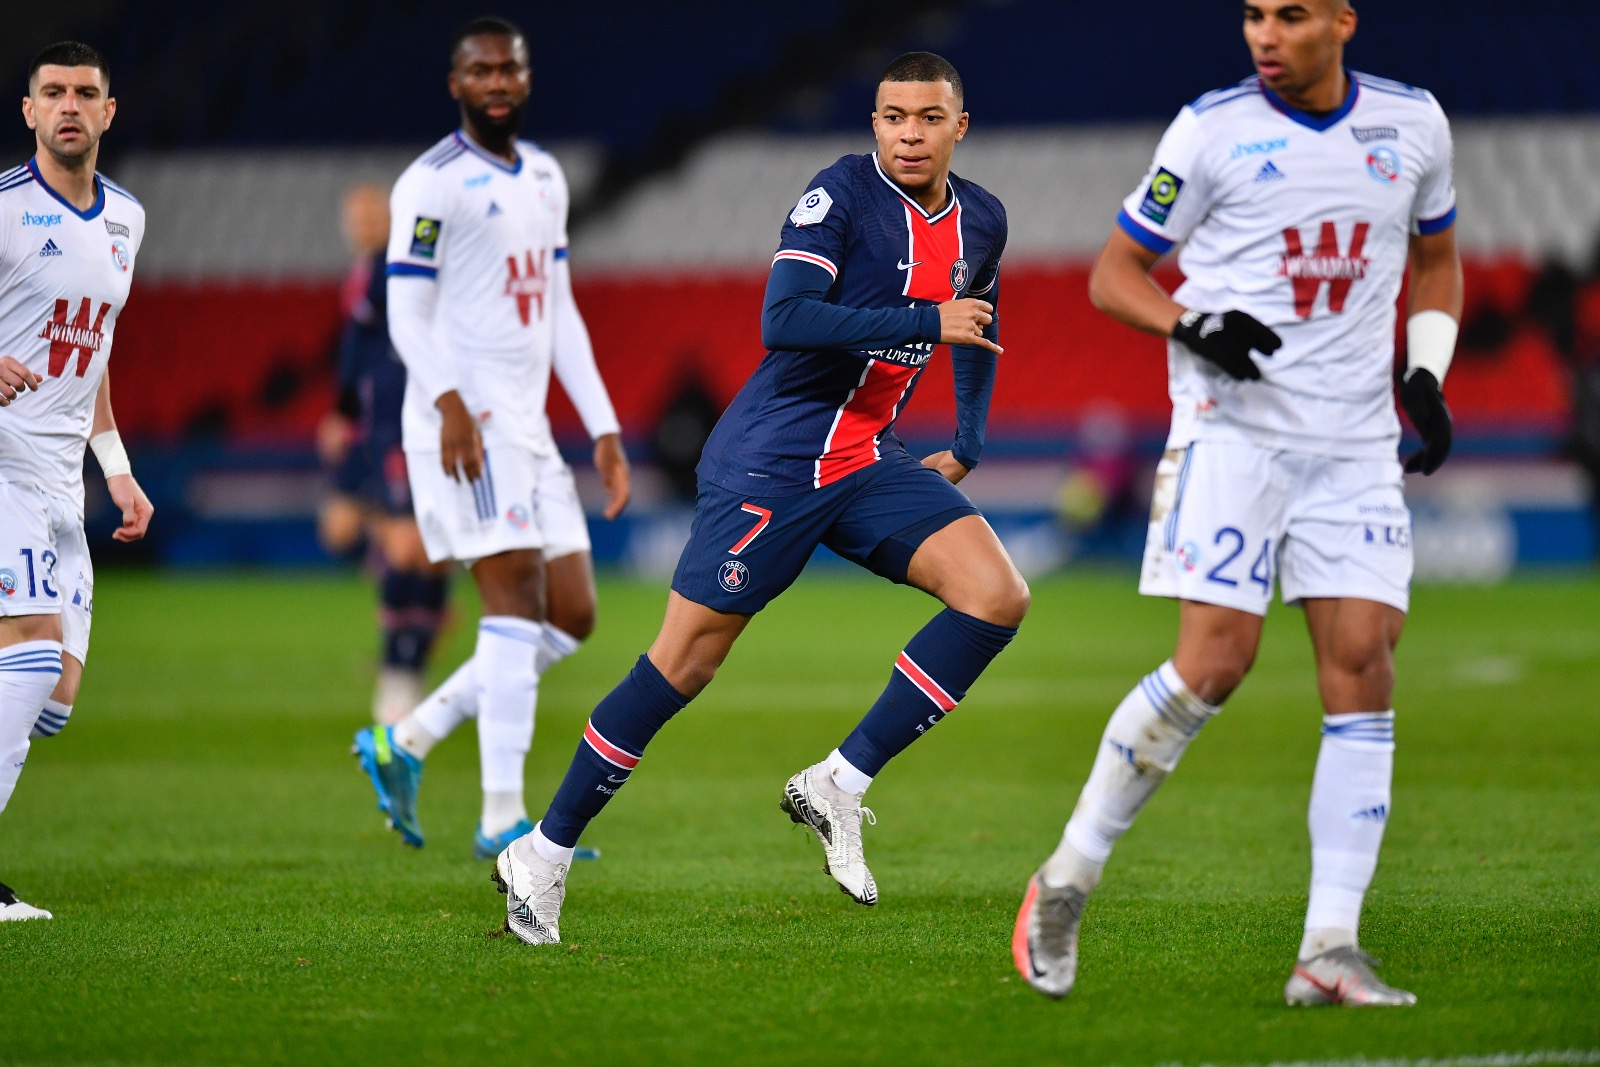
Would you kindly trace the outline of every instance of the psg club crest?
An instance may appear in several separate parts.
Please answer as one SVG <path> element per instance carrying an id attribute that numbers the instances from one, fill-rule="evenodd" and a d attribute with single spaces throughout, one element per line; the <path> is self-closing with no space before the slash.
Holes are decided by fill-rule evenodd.
<path id="1" fill-rule="evenodd" d="M 719 583 L 727 591 L 731 593 L 741 592 L 748 585 L 749 575 L 748 570 L 742 562 L 735 560 L 730 560 L 721 565 L 719 572 Z"/>
<path id="2" fill-rule="evenodd" d="M 128 272 L 131 267 L 131 253 L 127 244 L 122 239 L 114 239 L 111 243 L 111 255 L 116 266 L 123 272 Z"/>
<path id="3" fill-rule="evenodd" d="M 950 282 L 953 291 L 958 294 L 962 292 L 968 284 L 969 266 L 965 258 L 958 258 L 951 267 Z"/>
<path id="4" fill-rule="evenodd" d="M 1371 150 L 1367 157 L 1367 166 L 1372 179 L 1388 184 L 1397 181 L 1400 173 L 1400 160 L 1398 154 L 1392 149 L 1386 146 L 1379 146 Z"/>

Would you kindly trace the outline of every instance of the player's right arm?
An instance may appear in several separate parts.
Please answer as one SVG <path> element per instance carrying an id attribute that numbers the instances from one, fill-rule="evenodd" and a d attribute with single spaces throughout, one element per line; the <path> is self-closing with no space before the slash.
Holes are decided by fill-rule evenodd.
<path id="1" fill-rule="evenodd" d="M 1235 309 L 1217 311 L 1187 308 L 1172 299 L 1150 276 L 1159 259 L 1192 233 L 1210 210 L 1211 185 L 1205 167 L 1207 142 L 1194 109 L 1185 106 L 1163 136 L 1146 180 L 1124 203 L 1113 230 L 1091 273 L 1089 294 L 1094 307 L 1143 332 L 1172 337 L 1235 379 L 1260 379 L 1260 370 L 1250 355 L 1253 348 L 1270 357 L 1283 343 L 1275 332 L 1245 312 Z"/>
<path id="2" fill-rule="evenodd" d="M 459 371 L 455 354 L 438 323 L 439 279 L 451 238 L 449 222 L 451 195 L 437 170 L 415 165 L 399 179 L 391 195 L 391 231 L 388 249 L 386 301 L 390 340 L 415 384 L 442 414 L 440 447 L 442 468 L 452 479 L 476 480 L 483 471 L 483 448 L 480 433 L 461 396 Z"/>
<path id="3" fill-rule="evenodd" d="M 835 179 L 832 167 L 815 177 L 784 224 L 769 278 L 762 316 L 763 343 L 771 351 L 866 350 L 921 343 L 972 344 L 999 350 L 983 336 L 983 327 L 992 321 L 993 307 L 986 302 L 972 299 L 953 300 L 933 307 L 852 308 L 827 301 L 852 238 L 852 199 L 846 183 Z"/>

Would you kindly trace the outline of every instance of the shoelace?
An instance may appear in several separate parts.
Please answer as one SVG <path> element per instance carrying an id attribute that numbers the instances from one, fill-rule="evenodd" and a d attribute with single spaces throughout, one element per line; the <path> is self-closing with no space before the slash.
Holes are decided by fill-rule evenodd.
<path id="1" fill-rule="evenodd" d="M 528 903 L 534 908 L 535 914 L 539 914 L 540 905 L 552 905 L 559 910 L 564 894 L 564 881 L 569 867 L 563 863 L 554 866 L 551 876 L 544 878 L 536 878 L 533 883 Z"/>
<path id="2" fill-rule="evenodd" d="M 841 833 L 841 845 L 848 849 L 852 844 L 859 850 L 861 838 L 861 826 L 863 818 L 868 825 L 876 826 L 876 817 L 872 810 L 864 806 L 847 809 L 835 809 L 835 814 Z"/>

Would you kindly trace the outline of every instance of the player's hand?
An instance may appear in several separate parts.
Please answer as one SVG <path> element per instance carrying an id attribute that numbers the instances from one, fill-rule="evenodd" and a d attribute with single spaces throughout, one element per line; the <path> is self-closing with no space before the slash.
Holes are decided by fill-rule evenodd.
<path id="1" fill-rule="evenodd" d="M 9 356 L 0 356 L 0 407 L 7 406 L 18 397 L 21 392 L 29 390 L 37 390 L 42 382 L 38 375 L 14 358 Z"/>
<path id="2" fill-rule="evenodd" d="M 137 541 L 145 537 L 154 509 L 147 496 L 131 474 L 109 476 L 106 481 L 108 492 L 114 505 L 122 511 L 122 523 L 113 533 L 113 540 L 125 543 Z"/>
<path id="3" fill-rule="evenodd" d="M 458 391 L 450 390 L 434 401 L 443 418 L 440 434 L 441 462 L 445 473 L 453 480 L 477 481 L 481 476 L 485 465 L 482 438 L 475 419 L 470 415 Z"/>
<path id="4" fill-rule="evenodd" d="M 940 342 L 946 344 L 975 346 L 985 348 L 997 354 L 1003 353 L 1003 349 L 982 335 L 982 329 L 994 321 L 994 305 L 982 300 L 973 298 L 962 298 L 938 304 L 941 330 Z"/>
<path id="5" fill-rule="evenodd" d="M 928 456 L 922 461 L 922 465 L 935 470 L 944 476 L 953 484 L 957 484 L 971 471 L 954 458 L 952 451 L 946 450 Z"/>
<path id="6" fill-rule="evenodd" d="M 355 429 L 351 420 L 336 412 L 330 412 L 320 420 L 316 432 L 316 448 L 319 460 L 325 468 L 334 468 L 343 461 L 348 451 Z"/>
<path id="7" fill-rule="evenodd" d="M 1453 437 L 1453 419 L 1442 394 L 1442 389 L 1433 372 L 1417 366 L 1408 371 L 1400 387 L 1401 403 L 1411 421 L 1423 438 L 1423 447 L 1406 459 L 1404 467 L 1406 472 L 1430 475 L 1439 469 L 1449 454 Z"/>
<path id="8" fill-rule="evenodd" d="M 1259 380 L 1262 376 L 1259 368 L 1250 355 L 1252 349 L 1260 351 L 1263 356 L 1270 356 L 1282 346 L 1282 340 L 1273 330 L 1243 311 L 1234 310 L 1218 313 L 1189 309 L 1184 312 L 1172 330 L 1171 336 L 1198 355 L 1212 362 L 1235 380 Z"/>
<path id="9" fill-rule="evenodd" d="M 631 477 L 629 464 L 619 434 L 604 434 L 594 443 L 593 460 L 607 494 L 607 502 L 602 515 L 608 520 L 613 520 L 620 515 L 628 503 L 631 495 Z"/>

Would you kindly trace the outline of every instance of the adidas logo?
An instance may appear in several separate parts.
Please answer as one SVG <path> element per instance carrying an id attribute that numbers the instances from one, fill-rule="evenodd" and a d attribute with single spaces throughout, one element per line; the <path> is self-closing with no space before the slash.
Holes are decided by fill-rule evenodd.
<path id="1" fill-rule="evenodd" d="M 1254 178 L 1254 182 L 1263 182 L 1283 179 L 1287 176 L 1273 164 L 1269 159 L 1262 166 Z"/>
<path id="2" fill-rule="evenodd" d="M 502 210 L 495 201 L 491 201 L 487 214 L 487 217 L 493 217 L 502 214 Z"/>
<path id="3" fill-rule="evenodd" d="M 63 256 L 63 252 L 52 239 L 48 239 L 43 247 L 38 254 L 41 257 L 48 257 Z"/>

